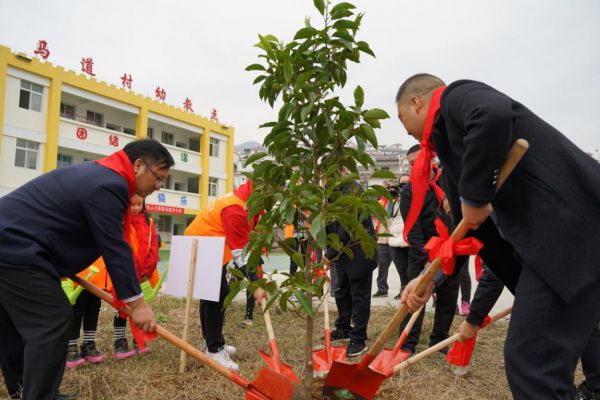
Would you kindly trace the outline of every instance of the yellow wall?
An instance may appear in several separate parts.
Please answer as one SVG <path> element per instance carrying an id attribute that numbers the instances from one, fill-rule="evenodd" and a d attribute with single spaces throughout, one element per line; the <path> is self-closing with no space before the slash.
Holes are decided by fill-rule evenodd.
<path id="1" fill-rule="evenodd" d="M 19 59 L 8 47 L 0 46 L 0 133 L 3 128 L 4 102 L 7 71 L 7 66 L 11 66 L 46 78 L 51 80 L 47 108 L 48 112 L 46 121 L 47 137 L 45 152 L 44 172 L 56 168 L 56 160 L 58 148 L 58 139 L 61 90 L 62 85 L 68 85 L 130 105 L 139 109 L 136 125 L 136 137 L 141 138 L 147 137 L 148 117 L 149 112 L 156 113 L 172 119 L 203 128 L 204 133 L 201 142 L 202 173 L 200 179 L 201 207 L 206 207 L 208 200 L 209 151 L 210 130 L 228 137 L 227 156 L 227 187 L 229 191 L 233 181 L 233 151 L 234 131 L 232 127 L 227 127 L 216 122 L 200 116 L 118 87 L 78 74 L 47 62 L 42 62 L 34 57 L 29 61 Z M 190 214 L 194 214 L 193 210 L 189 210 Z M 2 136 L 0 134 L 0 147 Z"/>

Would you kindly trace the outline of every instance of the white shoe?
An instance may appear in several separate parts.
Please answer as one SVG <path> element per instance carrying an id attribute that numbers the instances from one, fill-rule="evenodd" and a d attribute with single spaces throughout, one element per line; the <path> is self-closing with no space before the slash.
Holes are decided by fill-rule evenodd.
<path id="1" fill-rule="evenodd" d="M 224 345 L 224 350 L 230 355 L 232 355 L 236 353 L 237 349 L 233 346 L 228 345 Z M 203 352 L 208 353 L 207 344 L 205 339 L 202 339 L 201 350 Z"/>
<path id="2" fill-rule="evenodd" d="M 222 348 L 218 352 L 214 353 L 206 351 L 206 354 L 211 358 L 220 364 L 231 370 L 235 372 L 239 372 L 239 365 L 232 360 L 227 352 Z"/>

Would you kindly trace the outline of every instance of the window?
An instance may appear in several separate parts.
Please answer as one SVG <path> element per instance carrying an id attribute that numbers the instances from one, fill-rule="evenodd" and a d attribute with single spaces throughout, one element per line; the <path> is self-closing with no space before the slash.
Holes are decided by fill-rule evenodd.
<path id="1" fill-rule="evenodd" d="M 156 225 L 157 231 L 164 232 L 171 232 L 172 224 L 172 217 L 169 215 L 158 215 L 158 220 Z"/>
<path id="2" fill-rule="evenodd" d="M 162 140 L 161 140 L 163 144 L 172 145 L 173 143 L 173 135 L 172 133 L 164 132 L 163 130 L 162 135 Z"/>
<path id="3" fill-rule="evenodd" d="M 129 128 L 124 127 L 123 129 L 123 133 L 133 136 L 135 136 L 136 132 L 135 129 Z"/>
<path id="4" fill-rule="evenodd" d="M 68 166 L 72 164 L 72 156 L 70 155 L 58 154 L 57 159 L 57 168 L 62 168 Z"/>
<path id="5" fill-rule="evenodd" d="M 173 224 L 173 229 L 172 234 L 175 235 L 183 235 L 186 228 L 186 226 L 182 224 Z"/>
<path id="6" fill-rule="evenodd" d="M 154 137 L 154 129 L 152 127 L 148 127 L 147 130 L 147 138 L 153 139 Z"/>
<path id="7" fill-rule="evenodd" d="M 200 152 L 200 140 L 198 139 L 190 139 L 189 142 L 189 150 L 197 152 Z"/>
<path id="8" fill-rule="evenodd" d="M 21 80 L 21 85 L 19 103 L 19 107 L 25 109 L 41 112 L 41 107 L 43 88 L 42 86 L 34 84 L 30 82 Z"/>
<path id="9" fill-rule="evenodd" d="M 183 142 L 177 141 L 175 145 L 177 146 L 175 147 L 186 149 L 188 148 L 188 144 L 185 142 Z"/>
<path id="10" fill-rule="evenodd" d="M 17 139 L 16 151 L 15 158 L 15 166 L 20 167 L 32 169 L 36 170 L 37 166 L 37 159 L 39 143 L 34 142 L 22 139 Z"/>
<path id="11" fill-rule="evenodd" d="M 175 182 L 174 185 L 174 190 L 179 191 L 186 191 L 186 184 L 181 182 Z"/>
<path id="12" fill-rule="evenodd" d="M 61 102 L 60 105 L 60 116 L 66 118 L 73 119 L 74 121 L 75 117 L 75 106 L 66 104 Z"/>
<path id="13" fill-rule="evenodd" d="M 199 194 L 199 179 L 196 177 L 191 177 L 187 179 L 187 191 L 191 193 L 195 193 Z"/>
<path id="14" fill-rule="evenodd" d="M 208 196 L 218 196 L 218 178 L 214 178 L 210 177 L 209 179 Z"/>
<path id="15" fill-rule="evenodd" d="M 169 175 L 166 180 L 164 188 L 167 189 L 172 189 L 173 185 L 172 184 L 173 180 L 173 176 L 171 175 Z"/>
<path id="16" fill-rule="evenodd" d="M 103 127 L 103 114 L 88 110 L 87 113 L 87 123 L 101 127 Z"/>
<path id="17" fill-rule="evenodd" d="M 211 157 L 219 157 L 219 140 L 214 138 L 210 138 L 210 146 L 209 153 Z"/>
<path id="18" fill-rule="evenodd" d="M 114 124 L 107 122 L 106 127 L 106 129 L 112 130 L 114 131 L 121 132 L 121 127 L 115 124 Z"/>

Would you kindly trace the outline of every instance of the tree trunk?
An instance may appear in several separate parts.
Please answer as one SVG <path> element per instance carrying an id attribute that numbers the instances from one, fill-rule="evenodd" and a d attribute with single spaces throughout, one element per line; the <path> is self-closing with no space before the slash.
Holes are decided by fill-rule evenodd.
<path id="1" fill-rule="evenodd" d="M 305 348 L 305 362 L 304 377 L 303 381 L 306 392 L 306 400 L 310 400 L 312 398 L 313 378 L 313 363 L 312 359 L 313 345 L 314 321 L 314 317 L 307 316 L 306 323 Z M 312 294 L 308 293 L 308 300 L 312 305 Z"/>

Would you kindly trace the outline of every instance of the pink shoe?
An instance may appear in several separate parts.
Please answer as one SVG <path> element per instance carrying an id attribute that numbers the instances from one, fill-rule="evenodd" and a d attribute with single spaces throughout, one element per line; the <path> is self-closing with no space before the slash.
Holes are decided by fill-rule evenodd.
<path id="1" fill-rule="evenodd" d="M 125 359 L 130 357 L 135 356 L 136 352 L 135 350 L 129 348 L 128 346 L 127 339 L 116 339 L 114 345 L 114 357 L 118 359 Z"/>
<path id="2" fill-rule="evenodd" d="M 81 347 L 81 354 L 86 361 L 93 364 L 97 364 L 101 362 L 106 358 L 104 354 L 97 350 L 94 341 L 84 342 Z"/>
<path id="3" fill-rule="evenodd" d="M 469 314 L 470 310 L 470 303 L 466 301 L 462 301 L 461 304 L 460 310 L 460 314 L 463 316 L 467 316 Z"/>
<path id="4" fill-rule="evenodd" d="M 82 356 L 78 349 L 76 344 L 74 345 L 69 345 L 66 363 L 66 368 L 70 369 L 81 365 L 85 363 L 85 359 Z"/>

